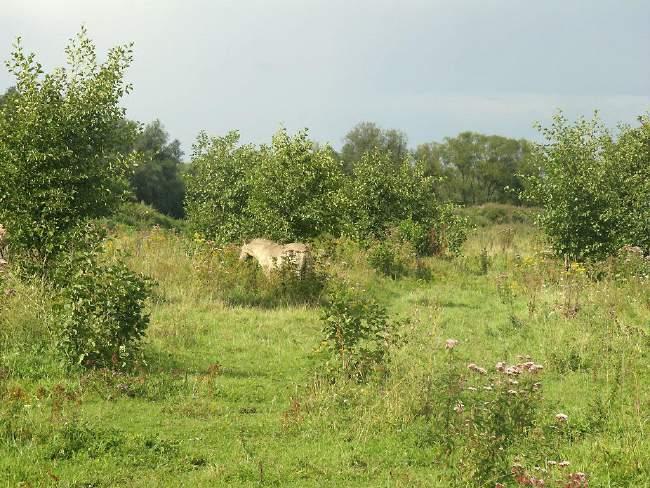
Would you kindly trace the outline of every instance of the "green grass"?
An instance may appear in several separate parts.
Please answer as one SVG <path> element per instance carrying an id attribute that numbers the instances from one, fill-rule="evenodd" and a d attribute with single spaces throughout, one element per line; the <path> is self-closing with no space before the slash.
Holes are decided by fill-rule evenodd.
<path id="1" fill-rule="evenodd" d="M 328 265 L 334 274 L 358 283 L 398 317 L 411 320 L 402 331 L 406 343 L 393 352 L 387 379 L 363 384 L 326 380 L 324 353 L 317 350 L 322 338 L 318 306 L 262 308 L 225 306 L 217 284 L 198 272 L 193 243 L 167 230 L 121 230 L 107 249 L 127 252 L 130 265 L 158 280 L 146 345 L 147 365 L 132 373 L 65 371 L 48 345 L 48 301 L 35 285 L 20 284 L 6 272 L 3 287 L 16 290 L 0 307 L 0 390 L 4 399 L 0 410 L 0 485 L 5 486 L 347 486 L 473 486 L 457 451 L 446 456 L 430 436 L 440 427 L 420 414 L 428 399 L 426 385 L 449 369 L 450 354 L 443 349 L 447 337 L 460 340 L 452 355 L 465 376 L 465 365 L 473 361 L 492 371 L 497 360 L 516 362 L 516 355 L 529 355 L 545 367 L 541 376 L 543 400 L 537 411 L 536 429 L 511 446 L 507 455 L 531 468 L 538 459 L 571 461 L 570 470 L 588 473 L 591 486 L 650 486 L 650 367 L 650 293 L 647 279 L 591 281 L 580 268 L 566 274 L 559 262 L 543 256 L 543 240 L 526 224 L 480 227 L 466 244 L 464 256 L 456 259 L 430 258 L 431 281 L 382 278 L 367 266 L 360 250 L 348 242 Z M 542 429 L 554 429 L 554 415 L 560 411 L 570 416 L 565 437 L 540 440 Z M 517 486 L 507 470 L 501 479 L 509 486 Z"/>

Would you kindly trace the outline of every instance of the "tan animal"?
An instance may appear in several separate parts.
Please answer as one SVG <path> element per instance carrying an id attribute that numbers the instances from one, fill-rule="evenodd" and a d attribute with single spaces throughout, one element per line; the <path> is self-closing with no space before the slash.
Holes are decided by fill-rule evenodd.
<path id="1" fill-rule="evenodd" d="M 265 239 L 258 238 L 250 241 L 242 246 L 239 260 L 245 260 L 252 257 L 256 259 L 267 277 L 269 276 L 274 269 L 279 269 L 287 263 L 291 262 L 295 263 L 297 273 L 302 277 L 310 265 L 310 251 L 308 245 L 301 243 L 291 243 L 284 245 Z"/>

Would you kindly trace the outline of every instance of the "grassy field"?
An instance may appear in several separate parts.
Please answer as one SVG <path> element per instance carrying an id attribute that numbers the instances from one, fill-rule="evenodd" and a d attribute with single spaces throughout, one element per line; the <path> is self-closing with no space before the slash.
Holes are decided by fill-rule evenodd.
<path id="1" fill-rule="evenodd" d="M 135 230 L 120 226 L 106 253 L 126 252 L 131 267 L 157 280 L 145 350 L 146 365 L 130 373 L 106 371 L 65 371 L 49 345 L 50 303 L 38 284 L 21 284 L 5 271 L 0 319 L 0 486 L 313 486 L 368 487 L 524 486 L 521 475 L 546 479 L 546 486 L 586 486 L 569 480 L 572 473 L 584 472 L 591 487 L 650 487 L 650 288 L 647 277 L 630 276 L 622 263 L 603 263 L 597 269 L 574 264 L 569 271 L 544 252 L 543 240 L 531 226 L 517 222 L 478 228 L 466 243 L 463 256 L 453 259 L 427 258 L 428 277 L 384 278 L 367 266 L 362 250 L 343 242 L 327 262 L 330 273 L 359 287 L 386 307 L 391 318 L 401 320 L 402 344 L 393 348 L 384 375 L 361 383 L 325 374 L 328 354 L 318 347 L 323 339 L 320 306 L 249 307 L 224 304 L 222 287 L 203 270 L 194 242 L 169 230 Z M 523 394 L 528 373 L 510 379 L 505 394 L 494 366 L 500 360 L 512 365 L 530 360 L 544 368 L 534 376 L 535 387 Z M 489 371 L 485 375 L 467 368 L 471 362 Z M 454 349 L 445 349 L 446 339 L 459 340 Z"/>

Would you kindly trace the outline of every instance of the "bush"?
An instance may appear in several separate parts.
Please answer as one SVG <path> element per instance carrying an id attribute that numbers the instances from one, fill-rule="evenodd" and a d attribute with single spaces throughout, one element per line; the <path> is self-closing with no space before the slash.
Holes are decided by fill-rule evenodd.
<path id="1" fill-rule="evenodd" d="M 435 254 L 446 255 L 460 255 L 462 247 L 467 238 L 467 233 L 470 227 L 468 219 L 465 217 L 456 213 L 454 205 L 448 204 L 446 205 L 441 205 L 438 211 L 436 220 L 433 226 L 432 235 L 432 248 Z"/>
<path id="2" fill-rule="evenodd" d="M 70 363 L 92 367 L 104 367 L 123 368 L 138 357 L 140 342 L 149 324 L 149 317 L 145 307 L 151 285 L 149 280 L 131 271 L 122 263 L 105 264 L 96 262 L 96 257 L 90 253 L 80 253 L 69 257 L 64 269 L 59 276 L 59 283 L 64 282 L 66 286 L 60 289 L 56 306 L 57 317 L 59 322 L 56 326 L 57 346 Z"/>
<path id="3" fill-rule="evenodd" d="M 407 275 L 410 272 L 415 270 L 415 253 L 410 243 L 406 242 L 400 242 L 394 238 L 377 242 L 370 247 L 367 254 L 368 264 L 376 271 L 384 275 L 394 279 Z"/>
<path id="4" fill-rule="evenodd" d="M 6 226 L 12 255 L 20 254 L 22 267 L 34 275 L 46 270 L 54 259 L 73 243 L 73 234 L 85 221 L 112 213 L 128 187 L 126 177 L 134 163 L 134 155 L 121 154 L 117 147 L 135 137 L 135 128 L 121 123 L 125 112 L 119 105 L 120 98 L 131 89 L 122 78 L 132 59 L 131 46 L 119 46 L 109 51 L 107 61 L 98 66 L 94 46 L 83 29 L 66 49 L 69 67 L 42 76 L 41 65 L 17 43 L 8 66 L 16 78 L 16 91 L 0 109 L 0 220 Z"/>
<path id="5" fill-rule="evenodd" d="M 389 320 L 386 309 L 372 299 L 368 298 L 356 290 L 343 283 L 331 287 L 322 314 L 324 340 L 323 345 L 331 353 L 334 368 L 342 371 L 350 378 L 363 382 L 374 372 L 386 372 L 385 368 L 389 360 L 390 347 L 398 343 L 400 338 L 398 333 L 399 323 Z"/>
<path id="6" fill-rule="evenodd" d="M 648 162 L 650 155 L 650 119 L 646 116 L 640 118 L 640 127 L 621 127 L 616 138 L 596 116 L 593 120 L 582 119 L 571 126 L 560 112 L 549 129 L 539 127 L 548 142 L 537 147 L 536 158 L 540 173 L 529 178 L 530 184 L 525 194 L 528 199 L 545 207 L 539 221 L 547 233 L 556 252 L 577 259 L 600 259 L 612 254 L 625 245 L 640 246 L 646 252 L 650 251 L 650 168 Z"/>
<path id="7" fill-rule="evenodd" d="M 305 131 L 291 137 L 284 129 L 274 135 L 271 145 L 257 148 L 253 146 L 237 146 L 240 134 L 233 132 L 222 138 L 210 138 L 205 134 L 200 135 L 195 145 L 191 168 L 187 176 L 186 211 L 192 229 L 221 245 L 247 238 L 262 237 L 283 241 L 312 238 L 324 232 L 338 232 L 339 209 L 337 204 L 338 192 L 342 176 L 342 165 L 332 157 L 330 148 L 316 148 Z"/>
<path id="8" fill-rule="evenodd" d="M 444 457 L 458 460 L 460 473 L 467 486 L 494 486 L 495 482 L 506 480 L 510 474 L 511 447 L 526 439 L 536 425 L 537 413 L 541 405 L 541 384 L 538 376 L 542 367 L 524 357 L 519 364 L 509 365 L 499 361 L 496 366 L 496 371 L 492 372 L 473 363 L 463 366 L 456 356 L 451 343 L 447 368 L 428 379 L 425 388 L 425 399 L 419 414 L 425 417 L 431 430 L 424 438 L 436 447 Z"/>
<path id="9" fill-rule="evenodd" d="M 157 210 L 145 204 L 132 202 L 124 202 L 112 216 L 106 219 L 106 224 L 113 229 L 118 223 L 139 230 L 148 230 L 155 226 L 167 229 L 173 229 L 179 231 L 184 230 L 186 226 L 184 220 L 178 220 L 158 212 Z"/>

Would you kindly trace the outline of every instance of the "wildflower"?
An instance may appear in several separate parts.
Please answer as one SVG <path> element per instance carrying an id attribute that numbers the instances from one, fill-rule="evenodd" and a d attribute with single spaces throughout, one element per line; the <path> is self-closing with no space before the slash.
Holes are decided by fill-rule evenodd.
<path id="1" fill-rule="evenodd" d="M 549 460 L 548 462 L 547 460 L 547 465 L 552 466 L 554 466 L 558 463 L 555 461 Z"/>
<path id="2" fill-rule="evenodd" d="M 519 375 L 521 372 L 521 370 L 516 366 L 508 366 L 504 371 L 506 375 Z"/>
<path id="3" fill-rule="evenodd" d="M 510 394 L 514 395 L 518 394 L 518 391 L 514 390 L 508 390 L 508 394 Z"/>
<path id="4" fill-rule="evenodd" d="M 495 486 L 495 488 L 505 488 L 505 485 L 501 483 L 496 483 Z"/>
<path id="5" fill-rule="evenodd" d="M 492 389 L 492 386 L 484 386 L 483 389 L 487 391 L 492 391 L 493 387 Z"/>
<path id="6" fill-rule="evenodd" d="M 579 488 L 588 486 L 587 481 L 587 477 L 585 473 L 579 472 L 571 473 L 568 478 L 569 482 L 566 486 L 568 488 Z"/>
<path id="7" fill-rule="evenodd" d="M 502 372 L 505 370 L 506 366 L 506 365 L 504 362 L 500 361 L 496 363 L 495 368 L 497 371 Z"/>
<path id="8" fill-rule="evenodd" d="M 470 363 L 468 366 L 468 369 L 477 372 L 481 374 L 487 374 L 487 370 L 486 369 L 479 366 L 474 363 Z"/>
<path id="9" fill-rule="evenodd" d="M 471 391 L 477 391 L 477 388 L 470 386 L 466 388 L 468 389 L 466 390 Z"/>
<path id="10" fill-rule="evenodd" d="M 508 383 L 513 385 L 517 385 L 520 383 L 517 380 L 513 379 L 508 379 Z"/>
<path id="11" fill-rule="evenodd" d="M 533 392 L 534 391 L 538 391 L 541 387 L 541 383 L 539 382 L 537 382 L 532 385 Z"/>
<path id="12" fill-rule="evenodd" d="M 455 412 L 459 414 L 463 412 L 464 410 L 464 403 L 463 405 L 462 401 L 458 401 L 455 406 L 454 409 Z"/>
<path id="13" fill-rule="evenodd" d="M 568 418 L 569 417 L 565 414 L 563 413 L 559 413 L 555 415 L 556 422 L 563 423 L 567 422 Z"/>
<path id="14" fill-rule="evenodd" d="M 445 342 L 445 349 L 451 350 L 452 349 L 459 343 L 459 341 L 455 339 L 447 339 Z"/>
<path id="15" fill-rule="evenodd" d="M 562 461 L 558 463 L 558 466 L 561 467 L 566 467 L 570 465 L 570 462 L 568 461 Z"/>

